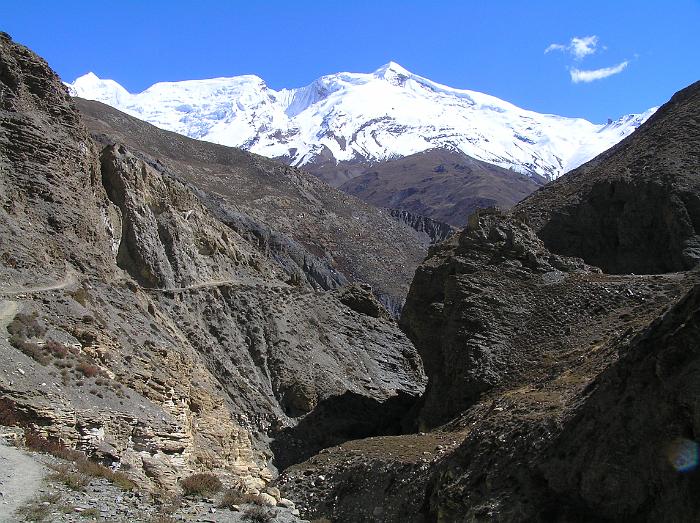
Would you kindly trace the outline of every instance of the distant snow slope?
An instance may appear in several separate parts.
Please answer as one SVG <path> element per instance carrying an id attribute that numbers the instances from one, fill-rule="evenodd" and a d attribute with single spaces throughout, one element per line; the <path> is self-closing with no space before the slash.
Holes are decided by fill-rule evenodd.
<path id="1" fill-rule="evenodd" d="M 261 78 L 250 75 L 227 78 L 157 83 L 139 94 L 131 94 L 113 80 L 101 80 L 91 72 L 68 84 L 73 95 L 102 102 L 162 128 L 207 141 L 243 148 L 268 157 L 285 157 L 291 164 L 300 166 L 317 160 L 356 161 L 382 161 L 436 148 L 458 150 L 472 157 L 524 173 L 539 174 L 551 180 L 576 167 L 610 147 L 632 132 L 654 112 L 656 107 L 638 115 L 629 115 L 606 125 L 596 125 L 587 120 L 542 114 L 522 109 L 492 96 L 472 91 L 451 88 L 411 73 L 393 61 L 369 74 L 341 73 L 321 77 L 306 87 L 276 91 L 269 88 Z"/>

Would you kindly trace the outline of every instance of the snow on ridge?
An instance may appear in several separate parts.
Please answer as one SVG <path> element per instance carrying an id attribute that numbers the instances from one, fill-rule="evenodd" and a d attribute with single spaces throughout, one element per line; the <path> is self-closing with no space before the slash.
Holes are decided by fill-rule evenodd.
<path id="1" fill-rule="evenodd" d="M 631 133 L 654 112 L 656 107 L 638 115 L 627 115 L 611 123 L 598 125 L 583 119 L 536 113 L 483 93 L 449 87 L 412 73 L 393 61 L 370 73 L 340 73 L 323 76 L 305 87 L 275 91 L 256 75 L 158 83 L 139 93 L 131 94 L 114 80 L 102 80 L 90 72 L 68 85 L 72 95 L 100 101 L 157 126 L 195 138 L 231 146 L 238 146 L 269 157 L 286 157 L 295 165 L 305 165 L 327 148 L 337 161 L 352 160 L 380 161 L 437 148 L 459 150 L 472 157 L 521 172 L 540 175 L 552 179 L 596 156 Z"/>

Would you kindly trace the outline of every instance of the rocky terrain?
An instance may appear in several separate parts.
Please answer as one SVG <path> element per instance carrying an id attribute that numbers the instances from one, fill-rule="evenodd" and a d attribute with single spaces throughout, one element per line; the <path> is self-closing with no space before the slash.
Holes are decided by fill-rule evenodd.
<path id="1" fill-rule="evenodd" d="M 76 104 L 95 140 L 104 145 L 119 143 L 128 146 L 132 152 L 152 167 L 187 184 L 211 214 L 241 235 L 266 257 L 272 258 L 292 280 L 305 280 L 315 289 L 328 290 L 353 281 L 368 282 L 380 300 L 395 314 L 399 313 L 415 268 L 424 257 L 430 238 L 390 218 L 388 211 L 375 208 L 329 187 L 317 179 L 296 168 L 283 165 L 244 151 L 187 138 L 155 127 L 98 102 L 76 99 Z"/>
<path id="2" fill-rule="evenodd" d="M 692 261 L 693 205 L 700 166 L 694 146 L 699 137 L 700 84 L 695 84 L 675 95 L 640 131 L 589 164 L 538 191 L 507 214 L 494 209 L 473 213 L 464 229 L 430 250 L 427 260 L 417 270 L 400 323 L 420 352 L 428 378 L 428 387 L 415 411 L 418 434 L 371 438 L 334 447 L 286 470 L 277 482 L 308 516 L 344 521 L 693 521 L 697 518 L 698 458 L 698 299 L 700 276 Z M 624 179 L 628 192 L 611 189 L 607 174 L 614 180 Z M 596 208 L 604 211 L 594 223 Z"/>
<path id="3" fill-rule="evenodd" d="M 548 185 L 517 206 L 516 211 L 528 215 L 532 226 L 550 249 L 562 254 L 578 256 L 610 273 L 658 273 L 686 270 L 696 265 L 700 255 L 700 181 L 698 177 L 700 120 L 697 108 L 700 101 L 700 85 L 696 83 L 674 95 L 669 102 L 632 136 L 571 173 L 565 178 Z"/>
<path id="4" fill-rule="evenodd" d="M 478 209 L 495 206 L 508 209 L 544 184 L 545 179 L 538 176 L 528 176 L 481 161 L 472 158 L 460 152 L 440 150 L 430 150 L 399 159 L 391 160 L 367 167 L 341 186 L 341 190 L 379 207 L 401 209 L 458 227 L 464 226 L 469 215 Z"/>
<path id="5" fill-rule="evenodd" d="M 240 482 L 249 494 L 262 496 L 276 473 L 275 463 L 301 459 L 322 448 L 352 437 L 400 431 L 402 419 L 424 387 L 425 378 L 417 352 L 364 282 L 362 287 L 342 288 L 354 271 L 369 273 L 380 269 L 350 257 L 346 273 L 331 270 L 329 261 L 315 273 L 315 264 L 334 257 L 317 246 L 314 256 L 294 257 L 301 244 L 241 209 L 254 209 L 249 200 L 227 196 L 228 207 L 174 169 L 170 172 L 165 154 L 153 159 L 126 140 L 94 140 L 62 83 L 44 61 L 3 33 L 0 37 L 0 195 L 2 199 L 0 238 L 0 351 L 0 424 L 20 426 L 50 441 L 81 450 L 93 459 L 122 471 L 145 492 L 179 492 L 181 479 L 198 472 L 216 473 L 225 483 Z M 327 226 L 339 243 L 334 252 L 359 252 L 365 246 L 351 241 L 372 237 L 373 247 L 392 252 L 391 274 L 401 274 L 401 265 L 392 262 L 412 249 L 418 259 L 417 232 L 362 204 L 350 209 L 350 198 L 330 189 L 314 189 L 320 182 L 293 169 L 269 164 L 257 174 L 289 182 L 307 199 L 285 206 L 278 219 L 308 236 L 310 228 Z M 222 179 L 217 187 L 229 187 L 273 204 L 285 200 L 277 191 L 266 197 L 265 187 L 275 185 L 271 179 L 254 188 L 250 171 L 264 159 L 213 145 L 221 165 L 243 177 Z M 345 212 L 344 216 L 325 223 L 295 217 L 305 203 L 307 215 Z M 400 247 L 380 246 L 382 233 L 402 242 Z M 355 422 L 341 417 L 337 404 L 346 412 L 358 411 Z M 334 207 L 312 204 L 315 198 L 341 202 Z M 399 289 L 407 282 L 395 277 L 396 303 L 400 307 Z M 332 283 L 314 275 L 338 274 Z M 296 437 L 295 427 L 314 439 Z M 171 161 L 185 172 L 195 168 Z M 360 416 L 371 405 L 377 414 Z"/>
<path id="6" fill-rule="evenodd" d="M 407 225 L 419 232 L 426 234 L 432 243 L 438 243 L 448 238 L 455 232 L 455 228 L 443 222 L 438 221 L 419 214 L 415 214 L 403 209 L 390 209 L 390 215 L 395 219 Z"/>
<path id="7" fill-rule="evenodd" d="M 17 517 L 24 520 L 289 521 L 305 518 L 344 522 L 601 521 L 695 521 L 698 511 L 700 277 L 695 250 L 700 127 L 700 83 L 679 92 L 632 136 L 588 164 L 536 192 L 509 212 L 491 207 L 473 212 L 459 232 L 408 211 L 378 211 L 300 171 L 238 150 L 195 141 L 160 130 L 97 103 L 75 100 L 44 61 L 2 32 L 0 42 L 0 423 L 4 428 L 0 457 L 9 469 L 27 471 L 0 475 Z M 394 319 L 420 251 L 432 242 L 425 259 L 416 270 L 398 324 Z M 9 443 L 42 452 L 26 454 Z"/>

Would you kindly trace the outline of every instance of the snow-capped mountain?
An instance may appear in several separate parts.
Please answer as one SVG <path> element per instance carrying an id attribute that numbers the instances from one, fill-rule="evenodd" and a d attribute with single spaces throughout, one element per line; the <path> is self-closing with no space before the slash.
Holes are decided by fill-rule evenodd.
<path id="1" fill-rule="evenodd" d="M 537 174 L 552 179 L 576 167 L 610 147 L 632 132 L 652 114 L 656 108 L 603 125 L 598 125 L 582 119 L 535 113 L 482 93 L 448 87 L 411 73 L 393 61 L 371 73 L 340 73 L 321 77 L 306 87 L 276 91 L 269 88 L 261 78 L 252 75 L 224 78 L 158 83 L 137 94 L 131 94 L 114 80 L 103 80 L 90 73 L 68 84 L 73 95 L 102 102 L 155 125 L 190 137 L 243 148 L 268 157 L 283 158 L 297 166 L 313 163 L 315 159 L 372 162 L 402 157 L 430 149 L 458 150 L 474 158 L 525 173 Z"/>

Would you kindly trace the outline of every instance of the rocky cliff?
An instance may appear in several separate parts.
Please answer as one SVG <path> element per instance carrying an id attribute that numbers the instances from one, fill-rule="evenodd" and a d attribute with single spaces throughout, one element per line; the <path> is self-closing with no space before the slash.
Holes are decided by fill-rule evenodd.
<path id="1" fill-rule="evenodd" d="M 431 250 L 417 271 L 400 322 L 423 358 L 429 386 L 416 409 L 417 434 L 376 438 L 339 445 L 287 470 L 278 481 L 309 515 L 345 521 L 693 521 L 697 515 L 698 397 L 697 355 L 699 275 L 692 258 L 694 208 L 700 166 L 694 145 L 700 136 L 698 84 L 680 92 L 634 135 L 609 152 L 532 195 L 508 214 L 492 210 L 473 213 L 464 229 Z"/>
<path id="2" fill-rule="evenodd" d="M 700 155 L 698 147 L 700 131 L 700 81 L 679 92 L 632 135 L 591 161 L 541 189 L 516 207 L 515 212 L 524 212 L 547 247 L 559 253 L 580 257 L 610 273 L 659 273 L 686 270 L 695 266 L 700 258 L 700 177 Z"/>
<path id="3" fill-rule="evenodd" d="M 123 143 L 146 163 L 187 184 L 214 216 L 244 237 L 266 257 L 274 259 L 292 281 L 302 281 L 316 289 L 329 290 L 350 282 L 364 282 L 370 284 L 378 298 L 395 315 L 399 314 L 415 269 L 424 256 L 430 240 L 410 227 L 391 219 L 388 211 L 375 208 L 334 189 L 307 173 L 240 150 L 200 141 L 162 130 L 98 102 L 76 99 L 76 103 L 95 140 L 104 145 Z"/>
<path id="4" fill-rule="evenodd" d="M 243 481 L 250 491 L 262 491 L 276 472 L 275 464 L 289 464 L 348 438 L 400 430 L 401 420 L 422 390 L 425 379 L 417 352 L 371 293 L 348 290 L 325 292 L 320 289 L 338 287 L 348 279 L 321 262 L 333 256 L 319 246 L 306 265 L 290 266 L 295 254 L 264 249 L 257 231 L 244 226 L 262 224 L 251 201 L 228 194 L 223 212 L 214 204 L 218 197 L 191 183 L 162 156 L 160 161 L 118 139 L 93 140 L 64 86 L 43 60 L 4 34 L 0 38 L 0 193 L 3 203 L 0 213 L 0 321 L 3 335 L 0 341 L 0 423 L 17 425 L 86 452 L 89 456 L 123 470 L 143 487 L 157 492 L 178 491 L 177 480 L 196 471 L 212 471 L 227 481 Z M 283 197 L 266 193 L 289 167 L 263 169 L 269 180 L 238 179 L 240 192 L 256 192 L 261 215 L 273 215 Z M 257 158 L 221 147 L 215 149 L 230 172 L 250 170 Z M 289 174 L 300 191 L 305 189 L 311 215 L 328 213 L 327 208 L 313 206 L 314 188 L 301 173 Z M 382 215 L 365 210 L 353 217 L 348 206 L 345 223 L 377 224 Z M 363 233 L 379 242 L 380 234 L 415 237 L 387 216 L 388 231 Z M 196 179 L 198 168 L 216 180 L 215 169 L 200 162 L 179 167 Z M 337 250 L 360 252 L 359 227 Z M 286 214 L 277 221 L 299 226 L 306 235 L 305 221 Z M 340 419 L 341 412 L 355 410 L 355 422 Z M 330 192 L 323 198 L 344 201 L 344 196 Z M 237 187 L 230 178 L 220 184 Z"/>
<path id="5" fill-rule="evenodd" d="M 425 216 L 415 214 L 405 210 L 397 209 L 389 209 L 390 215 L 397 220 L 408 225 L 415 230 L 428 236 L 431 243 L 438 243 L 450 237 L 456 231 L 453 227 L 445 223 L 434 220 Z"/>
<path id="6" fill-rule="evenodd" d="M 464 229 L 431 247 L 413 280 L 398 327 L 377 297 L 398 311 L 411 262 L 395 263 L 427 240 L 392 218 L 322 185 L 304 173 L 234 149 L 195 142 L 151 127 L 100 105 L 72 100 L 44 60 L 0 33 L 0 353 L 0 421 L 78 449 L 123 472 L 151 493 L 176 492 L 181 477 L 203 470 L 282 504 L 282 495 L 292 498 L 305 516 L 343 521 L 693 521 L 698 512 L 700 274 L 695 266 L 695 211 L 698 194 L 700 121 L 699 83 L 680 92 L 628 140 L 505 213 L 492 208 L 471 214 Z"/>

